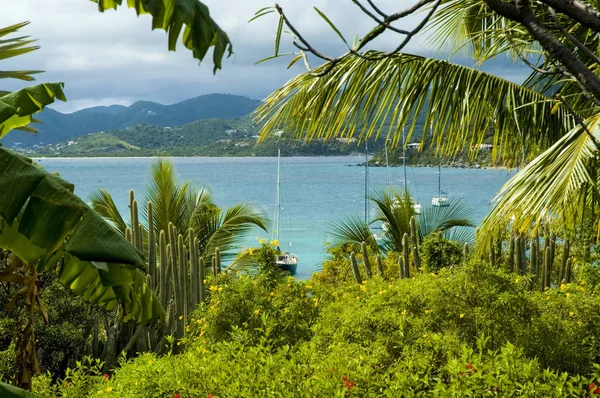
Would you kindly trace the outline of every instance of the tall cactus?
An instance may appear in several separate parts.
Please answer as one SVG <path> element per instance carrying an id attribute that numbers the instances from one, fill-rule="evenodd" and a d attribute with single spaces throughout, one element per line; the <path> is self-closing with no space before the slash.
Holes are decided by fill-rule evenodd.
<path id="1" fill-rule="evenodd" d="M 205 280 L 205 262 L 203 257 L 199 257 L 198 267 L 199 273 L 198 275 L 200 283 L 199 290 L 199 301 L 201 302 L 205 302 L 206 300 L 206 292 L 204 280 Z"/>
<path id="2" fill-rule="evenodd" d="M 403 243 L 403 255 L 404 271 L 404 275 L 406 278 L 410 278 L 410 273 L 409 252 L 409 237 L 407 233 L 406 232 L 403 236 L 402 245 Z"/>
<path id="3" fill-rule="evenodd" d="M 384 278 L 384 269 L 382 261 L 381 255 L 377 254 L 376 258 L 377 268 L 378 268 L 378 272 L 381 278 Z"/>
<path id="4" fill-rule="evenodd" d="M 412 244 L 413 258 L 415 269 L 419 270 L 421 267 L 421 263 L 419 251 L 418 238 L 419 237 L 415 218 L 414 216 L 411 216 L 410 221 L 410 229 Z"/>
<path id="5" fill-rule="evenodd" d="M 219 274 L 220 274 L 222 269 L 221 258 L 221 253 L 219 248 L 217 248 L 216 247 L 214 256 L 215 258 L 215 265 L 216 273 Z"/>
<path id="6" fill-rule="evenodd" d="M 367 279 L 371 279 L 372 277 L 372 273 L 369 259 L 368 254 L 367 246 L 366 242 L 363 241 L 361 244 L 361 249 L 363 260 L 363 261 L 365 267 L 365 271 Z"/>
<path id="7" fill-rule="evenodd" d="M 405 269 L 403 261 L 403 257 L 401 254 L 398 258 L 398 262 L 399 272 L 400 279 L 404 279 L 405 277 Z"/>
<path id="8" fill-rule="evenodd" d="M 156 256 L 156 238 L 154 228 L 154 224 L 153 209 L 152 202 L 148 202 L 147 205 L 148 236 L 148 266 L 149 274 L 151 278 L 151 286 L 155 288 L 157 280 L 157 276 L 156 269 L 157 265 Z"/>
<path id="9" fill-rule="evenodd" d="M 494 242 L 494 237 L 493 235 L 491 236 L 490 237 L 489 257 L 489 258 L 491 266 L 494 268 L 497 266 L 495 249 Z"/>
<path id="10" fill-rule="evenodd" d="M 566 269 L 566 273 L 565 280 L 566 278 L 566 283 L 571 283 L 572 281 L 572 259 L 568 257 Z"/>
<path id="11" fill-rule="evenodd" d="M 513 272 L 514 270 L 514 266 L 515 246 L 515 242 L 513 238 L 510 238 L 509 249 L 508 257 L 507 262 L 507 271 L 509 272 Z"/>
<path id="12" fill-rule="evenodd" d="M 200 283 L 202 283 L 199 276 L 199 265 L 198 246 L 198 242 L 197 238 L 195 238 L 193 229 L 191 227 L 188 232 L 188 241 L 190 242 L 189 249 L 190 268 L 191 280 L 191 304 L 192 308 L 196 308 L 200 301 Z"/>
<path id="13" fill-rule="evenodd" d="M 463 259 L 465 266 L 468 262 L 469 256 L 469 247 L 468 243 L 465 243 L 463 246 Z"/>
<path id="14" fill-rule="evenodd" d="M 362 284 L 362 281 L 355 254 L 353 251 L 350 258 L 351 260 L 351 266 L 355 280 L 358 284 Z"/>
<path id="15" fill-rule="evenodd" d="M 544 264 L 544 282 L 543 286 L 549 288 L 551 285 L 551 276 L 553 260 L 551 247 L 550 246 L 546 247 L 545 253 Z"/>
<path id="16" fill-rule="evenodd" d="M 567 263 L 569 258 L 570 250 L 570 241 L 571 240 L 567 239 L 563 247 L 563 254 L 562 258 L 560 271 L 559 276 L 559 283 L 562 283 L 564 279 L 565 280 L 566 280 L 567 268 Z"/>
<path id="17" fill-rule="evenodd" d="M 521 239 L 518 235 L 514 240 L 515 254 L 516 271 L 520 274 L 522 273 L 522 267 L 521 269 L 522 264 L 522 260 L 521 255 L 522 255 L 521 248 Z"/>

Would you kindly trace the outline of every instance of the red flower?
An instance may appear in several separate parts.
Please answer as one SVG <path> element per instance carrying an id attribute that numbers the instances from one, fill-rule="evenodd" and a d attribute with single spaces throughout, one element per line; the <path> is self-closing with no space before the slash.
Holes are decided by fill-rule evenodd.
<path id="1" fill-rule="evenodd" d="M 181 398 L 181 395 L 178 393 L 174 393 L 174 394 L 173 398 Z"/>
<path id="2" fill-rule="evenodd" d="M 344 380 L 345 388 L 350 389 L 354 387 L 356 383 L 350 380 L 349 380 L 347 376 L 343 376 L 342 378 L 343 382 Z"/>
<path id="3" fill-rule="evenodd" d="M 110 375 L 108 374 L 104 374 L 103 378 L 104 380 L 108 380 L 110 377 Z"/>
<path id="4" fill-rule="evenodd" d="M 474 373 L 478 372 L 477 371 L 476 369 L 472 364 L 468 363 L 467 364 L 468 369 L 472 371 Z"/>
<path id="5" fill-rule="evenodd" d="M 208 398 L 213 398 L 213 396 L 209 394 L 207 397 Z"/>
<path id="6" fill-rule="evenodd" d="M 594 383 L 591 383 L 589 386 L 590 393 L 596 395 L 600 394 L 600 386 L 597 387 Z"/>

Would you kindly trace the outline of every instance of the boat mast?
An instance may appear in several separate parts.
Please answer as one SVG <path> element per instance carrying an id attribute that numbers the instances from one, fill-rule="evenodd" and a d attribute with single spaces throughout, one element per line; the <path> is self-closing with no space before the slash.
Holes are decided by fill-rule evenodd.
<path id="1" fill-rule="evenodd" d="M 368 223 L 368 199 L 367 201 L 368 195 L 368 145 L 366 139 L 365 142 L 365 172 L 364 193 L 364 218 L 365 224 Z"/>
<path id="2" fill-rule="evenodd" d="M 385 154 L 386 167 L 387 175 L 387 185 L 390 186 L 391 186 L 391 182 L 389 164 L 388 154 L 387 145 L 387 139 L 386 142 L 384 146 Z"/>
<path id="3" fill-rule="evenodd" d="M 441 156 L 438 156 L 438 194 L 440 198 L 442 194 L 441 185 Z"/>
<path id="4" fill-rule="evenodd" d="M 407 180 L 406 156 L 406 151 L 405 132 L 403 128 L 402 135 L 402 146 L 403 152 L 402 150 L 403 156 L 403 168 L 404 188 L 405 194 L 408 193 Z"/>
<path id="5" fill-rule="evenodd" d="M 279 229 L 280 207 L 280 150 L 278 147 L 278 152 L 277 175 L 277 184 L 276 195 L 275 214 L 276 240 L 279 241 Z"/>

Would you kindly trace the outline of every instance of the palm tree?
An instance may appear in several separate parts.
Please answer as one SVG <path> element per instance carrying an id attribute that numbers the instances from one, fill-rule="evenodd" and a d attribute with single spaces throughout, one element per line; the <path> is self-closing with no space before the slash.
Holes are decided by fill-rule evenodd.
<path id="1" fill-rule="evenodd" d="M 209 265 L 216 248 L 220 249 L 224 257 L 233 256 L 238 250 L 238 245 L 252 229 L 257 227 L 267 231 L 267 215 L 255 204 L 237 204 L 226 210 L 220 208 L 215 204 L 211 193 L 206 186 L 196 187 L 187 182 L 179 182 L 171 162 L 163 160 L 156 160 L 151 166 L 151 179 L 144 196 L 145 200 L 153 204 L 153 226 L 148 226 L 145 205 L 141 222 L 146 230 L 150 227 L 154 229 L 155 235 L 159 236 L 161 230 L 168 231 L 168 224 L 173 223 L 177 231 L 185 235 L 186 243 L 189 236 L 185 232 L 192 228 L 195 236 L 199 241 L 199 255 L 205 258 Z M 111 196 L 106 190 L 99 190 L 90 197 L 92 208 L 99 214 L 114 225 L 117 230 L 125 237 L 127 227 L 131 227 L 130 223 L 124 221 Z"/>
<path id="2" fill-rule="evenodd" d="M 419 240 L 432 233 L 443 233 L 446 237 L 458 240 L 463 243 L 472 241 L 474 236 L 473 231 L 472 211 L 462 199 L 450 198 L 448 206 L 438 207 L 430 205 L 422 209 L 420 215 L 416 214 L 413 205 L 413 201 L 409 192 L 401 192 L 388 189 L 374 192 L 369 198 L 375 205 L 372 220 L 367 224 L 360 216 L 350 216 L 332 225 L 335 245 L 350 244 L 357 252 L 362 242 L 366 243 L 376 252 L 401 252 L 403 246 L 402 242 L 404 234 L 411 234 L 410 219 L 415 216 L 419 236 Z M 381 223 L 383 232 L 379 243 L 373 234 L 370 227 L 373 223 Z M 459 234 L 454 231 L 462 227 L 469 227 Z"/>
<path id="3" fill-rule="evenodd" d="M 124 321 L 132 320 L 140 324 L 164 318 L 164 311 L 145 283 L 145 266 L 143 258 L 127 241 L 73 193 L 72 185 L 36 166 L 31 160 L 0 146 L 0 249 L 11 250 L 13 259 L 0 272 L 0 281 L 19 285 L 19 293 L 27 298 L 28 319 L 16 342 L 18 370 L 13 382 L 28 390 L 31 386 L 32 375 L 38 371 L 34 330 L 34 316 L 37 309 L 43 321 L 47 321 L 46 311 L 38 293 L 37 284 L 39 271 L 54 269 L 58 271 L 60 281 L 90 302 L 102 305 L 109 309 L 119 306 Z M 213 57 L 214 71 L 220 68 L 225 52 L 231 53 L 231 44 L 227 36 L 209 15 L 208 8 L 198 0 L 178 0 L 175 6 L 171 0 L 156 0 L 149 6 L 140 2 L 128 2 L 128 7 L 135 7 L 137 14 L 152 14 L 152 28 L 161 28 L 168 32 L 169 50 L 174 50 L 183 28 L 183 45 L 192 50 L 195 58 L 202 60 L 210 48 L 214 48 Z M 57 99 L 66 100 L 63 90 L 63 83 L 43 83 L 14 92 L 0 91 L 0 139 L 14 129 L 35 131 L 29 124 L 34 121 L 33 116 Z M 0 61 L 38 49 L 28 37 L 9 37 L 28 23 L 22 23 L 0 29 Z M 0 79 L 7 78 L 31 81 L 38 70 L 0 71 Z M 95 0 L 100 11 L 120 5 L 122 0 Z M 0 382 L 0 392 L 8 396 L 16 393 Z"/>
<path id="4" fill-rule="evenodd" d="M 345 56 L 324 58 L 324 64 L 294 78 L 269 96 L 255 112 L 256 119 L 263 124 L 262 137 L 275 129 L 294 131 L 308 139 L 357 136 L 362 139 L 385 134 L 397 146 L 406 126 L 409 140 L 415 130 L 417 116 L 424 114 L 426 128 L 421 135 L 422 143 L 428 135 L 442 154 L 453 155 L 467 146 L 472 154 L 488 133 L 493 132 L 494 146 L 493 156 L 502 158 L 508 166 L 534 160 L 506 184 L 495 199 L 495 206 L 480 228 L 482 237 L 509 224 L 518 232 L 537 228 L 548 215 L 560 217 L 568 227 L 581 222 L 584 210 L 593 219 L 595 214 L 600 214 L 600 164 L 595 160 L 600 149 L 600 101 L 581 84 L 580 77 L 565 72 L 564 66 L 522 25 L 491 10 L 487 0 L 445 0 L 440 8 L 432 8 L 432 42 L 450 44 L 452 49 L 472 56 L 478 65 L 504 53 L 532 67 L 531 75 L 521 86 L 477 69 L 437 59 L 399 52 L 392 54 L 363 49 L 363 41 L 357 41 Z M 598 32 L 563 13 L 557 17 L 543 2 L 534 2 L 531 6 L 539 19 L 561 27 L 555 38 L 565 50 L 572 52 L 585 69 L 597 71 L 598 57 L 588 50 L 598 48 Z M 294 35 L 302 60 L 310 50 L 296 29 Z M 385 24 L 378 26 L 365 37 L 386 31 Z M 596 2 L 584 2 L 595 10 Z M 595 223 L 598 234 L 600 223 Z"/>

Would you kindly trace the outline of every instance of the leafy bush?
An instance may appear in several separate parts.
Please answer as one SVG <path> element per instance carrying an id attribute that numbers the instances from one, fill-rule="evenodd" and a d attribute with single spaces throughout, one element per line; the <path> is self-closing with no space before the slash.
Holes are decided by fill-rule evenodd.
<path id="1" fill-rule="evenodd" d="M 246 344 L 255 344 L 267 338 L 274 346 L 291 345 L 311 338 L 311 328 L 317 317 L 319 300 L 313 296 L 310 285 L 297 282 L 291 277 L 283 284 L 273 283 L 272 275 L 261 274 L 257 277 L 229 274 L 222 274 L 217 278 L 212 280 L 208 289 L 211 293 L 210 302 L 201 304 L 191 317 L 188 336 L 190 340 L 205 340 L 211 343 L 244 337 Z"/>
<path id="2" fill-rule="evenodd" d="M 445 239 L 439 234 L 433 233 L 426 236 L 420 246 L 419 251 L 424 269 L 427 272 L 436 272 L 445 267 L 450 267 L 460 265 L 462 254 L 462 250 L 459 244 Z"/>
<path id="3" fill-rule="evenodd" d="M 160 357 L 149 354 L 121 362 L 121 367 L 107 380 L 83 366 L 69 372 L 63 383 L 51 384 L 44 375 L 36 380 L 36 390 L 45 396 L 82 396 L 156 397 L 255 396 L 430 396 L 593 396 L 600 383 L 600 345 L 600 297 L 596 290 L 582 284 L 568 284 L 542 293 L 529 290 L 530 282 L 526 277 L 506 273 L 483 264 L 471 263 L 464 266 L 392 281 L 376 277 L 360 285 L 353 282 L 321 282 L 322 275 L 307 283 L 290 279 L 276 286 L 267 276 L 222 275 L 210 281 L 210 302 L 202 305 L 194 314 L 189 325 L 185 352 L 181 355 Z"/>

